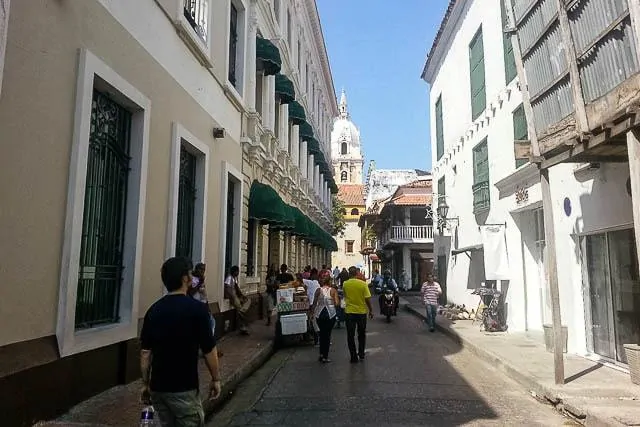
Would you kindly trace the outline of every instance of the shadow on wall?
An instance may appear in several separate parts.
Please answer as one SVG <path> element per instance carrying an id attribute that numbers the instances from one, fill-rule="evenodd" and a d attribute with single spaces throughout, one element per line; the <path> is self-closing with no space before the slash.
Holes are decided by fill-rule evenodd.
<path id="1" fill-rule="evenodd" d="M 589 168 L 575 173 L 576 180 L 583 184 L 592 181 L 591 191 L 580 196 L 578 200 L 574 200 L 567 196 L 563 196 L 561 216 L 571 217 L 575 208 L 574 203 L 579 203 L 581 215 L 576 215 L 574 221 L 574 227 L 575 259 L 577 263 L 582 264 L 582 257 L 580 239 L 576 235 L 582 233 L 595 231 L 610 227 L 632 224 L 632 210 L 628 163 L 620 164 L 596 164 Z"/>

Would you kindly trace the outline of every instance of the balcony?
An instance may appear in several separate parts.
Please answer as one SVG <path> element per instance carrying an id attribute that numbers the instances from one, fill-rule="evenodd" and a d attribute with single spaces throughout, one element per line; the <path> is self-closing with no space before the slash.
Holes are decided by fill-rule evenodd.
<path id="1" fill-rule="evenodd" d="M 473 198 L 473 213 L 477 214 L 488 211 L 490 207 L 490 202 L 489 181 L 484 181 L 475 184 L 472 186 Z"/>
<path id="2" fill-rule="evenodd" d="M 423 225 L 421 226 L 393 226 L 386 230 L 382 236 L 381 241 L 381 246 L 383 247 L 390 243 L 400 244 L 423 243 L 433 243 L 433 227 L 428 225 Z"/>
<path id="3" fill-rule="evenodd" d="M 183 9 L 184 16 L 198 36 L 206 43 L 208 39 L 209 23 L 209 17 L 208 0 L 184 0 L 184 11 Z"/>

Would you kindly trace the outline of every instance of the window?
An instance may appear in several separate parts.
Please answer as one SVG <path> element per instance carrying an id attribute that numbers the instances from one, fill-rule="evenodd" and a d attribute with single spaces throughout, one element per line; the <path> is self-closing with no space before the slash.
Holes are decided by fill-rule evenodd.
<path id="1" fill-rule="evenodd" d="M 484 56 L 483 45 L 483 37 L 482 28 L 480 28 L 473 38 L 469 47 L 470 69 L 471 102 L 472 116 L 472 121 L 479 117 L 486 107 L 485 76 Z"/>
<path id="2" fill-rule="evenodd" d="M 206 223 L 206 206 L 208 166 L 208 157 L 209 149 L 207 145 L 197 139 L 178 123 L 173 124 L 173 142 L 171 162 L 171 171 L 172 175 L 169 207 L 169 239 L 166 252 L 166 257 L 177 256 L 184 256 L 192 259 L 194 263 L 204 261 L 204 239 Z"/>
<path id="3" fill-rule="evenodd" d="M 255 276 L 256 270 L 256 263 L 257 235 L 257 231 L 258 225 L 256 220 L 252 218 L 249 218 L 247 226 L 248 226 L 247 245 L 247 253 L 246 272 L 247 276 L 251 277 Z"/>
<path id="4" fill-rule="evenodd" d="M 274 0 L 273 4 L 274 12 L 276 19 L 276 20 L 279 24 L 280 20 L 280 0 Z"/>
<path id="5" fill-rule="evenodd" d="M 359 210 L 357 208 L 353 208 L 351 211 L 351 215 L 354 216 L 360 215 L 359 214 Z"/>
<path id="6" fill-rule="evenodd" d="M 438 203 L 445 197 L 446 193 L 445 181 L 445 177 L 443 175 L 438 181 L 437 195 L 438 197 Z"/>
<path id="7" fill-rule="evenodd" d="M 291 50 L 292 51 L 293 51 L 292 46 L 292 18 L 291 13 L 289 9 L 287 9 L 287 37 L 288 45 L 290 46 Z"/>
<path id="8" fill-rule="evenodd" d="M 511 40 L 511 36 L 509 33 L 503 32 L 503 46 L 504 52 L 505 70 L 506 84 L 508 84 L 517 76 L 517 72 L 515 63 L 515 59 Z M 504 1 L 501 0 L 500 3 L 501 9 L 501 13 L 503 24 L 503 29 L 507 28 L 509 24 L 508 20 L 508 16 L 505 9 Z"/>
<path id="9" fill-rule="evenodd" d="M 444 153 L 444 147 L 443 124 L 442 96 L 439 96 L 436 102 L 435 108 L 436 132 L 436 142 L 437 160 L 440 160 Z"/>
<path id="10" fill-rule="evenodd" d="M 345 253 L 353 253 L 354 251 L 354 241 L 352 240 L 348 240 L 346 241 L 345 242 Z"/>
<path id="11" fill-rule="evenodd" d="M 145 96 L 89 51 L 81 50 L 76 95 L 74 131 L 69 177 L 58 307 L 57 339 L 61 357 L 125 341 L 137 335 L 138 303 L 142 234 L 144 226 L 145 196 L 148 158 L 149 114 L 151 103 Z"/>
<path id="12" fill-rule="evenodd" d="M 196 199 L 196 156 L 188 151 L 182 144 L 180 150 L 179 185 L 178 210 L 177 219 L 177 232 L 175 250 L 175 255 L 192 259 L 193 255 L 194 227 Z"/>
<path id="13" fill-rule="evenodd" d="M 348 154 L 348 144 L 346 142 L 342 142 L 341 145 L 341 154 L 344 155 Z"/>
<path id="14" fill-rule="evenodd" d="M 224 229 L 220 234 L 225 236 L 221 243 L 221 250 L 224 254 L 221 258 L 221 269 L 225 275 L 232 266 L 240 264 L 240 243 L 242 239 L 242 220 L 241 216 L 242 212 L 242 174 L 227 162 L 223 162 L 223 174 L 225 186 L 222 195 L 222 222 Z"/>
<path id="15" fill-rule="evenodd" d="M 123 257 L 124 233 L 127 206 L 126 199 L 129 177 L 131 114 L 121 105 L 112 100 L 108 94 L 94 89 L 92 103 L 87 170 L 80 251 L 80 260 L 75 323 L 76 329 L 90 328 L 103 324 L 115 323 L 119 321 L 119 304 L 124 263 Z"/>
<path id="16" fill-rule="evenodd" d="M 229 82 L 235 87 L 237 87 L 236 71 L 237 71 L 238 39 L 238 11 L 235 5 L 231 2 L 230 9 L 230 23 L 229 46 L 229 55 L 228 78 Z"/>
<path id="17" fill-rule="evenodd" d="M 183 13 L 185 18 L 199 37 L 206 43 L 208 42 L 209 20 L 208 0 L 184 0 L 184 4 Z"/>
<path id="18" fill-rule="evenodd" d="M 342 171 L 341 174 L 341 182 L 346 182 L 348 179 L 348 175 L 347 171 Z"/>
<path id="19" fill-rule="evenodd" d="M 340 168 L 341 170 L 345 170 L 348 169 L 348 162 L 341 162 Z"/>
<path id="20" fill-rule="evenodd" d="M 487 139 L 485 139 L 473 148 L 473 169 L 474 183 L 472 188 L 473 192 L 474 202 L 473 208 L 474 214 L 483 212 L 489 209 L 490 205 L 489 179 L 488 148 Z"/>
<path id="21" fill-rule="evenodd" d="M 528 134 L 527 123 L 523 105 L 521 104 L 513 113 L 513 123 L 514 139 L 515 141 L 528 139 Z M 528 159 L 524 158 L 518 158 L 516 153 L 516 158 L 515 163 L 517 168 L 528 163 Z"/>

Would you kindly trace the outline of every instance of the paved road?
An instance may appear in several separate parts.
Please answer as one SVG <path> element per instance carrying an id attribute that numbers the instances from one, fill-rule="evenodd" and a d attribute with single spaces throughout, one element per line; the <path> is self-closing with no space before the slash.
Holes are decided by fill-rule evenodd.
<path id="1" fill-rule="evenodd" d="M 388 325 L 380 317 L 368 323 L 368 348 L 365 362 L 354 365 L 349 363 L 344 329 L 334 331 L 331 357 L 334 363 L 324 365 L 317 362 L 317 349 L 310 347 L 299 347 L 278 352 L 268 363 L 238 389 L 235 396 L 210 422 L 209 426 L 253 426 L 257 425 L 294 426 L 458 426 L 462 425 L 479 426 L 550 426 L 577 425 L 563 417 L 553 409 L 536 401 L 516 384 L 438 332 L 430 333 L 418 319 L 403 312 Z"/>

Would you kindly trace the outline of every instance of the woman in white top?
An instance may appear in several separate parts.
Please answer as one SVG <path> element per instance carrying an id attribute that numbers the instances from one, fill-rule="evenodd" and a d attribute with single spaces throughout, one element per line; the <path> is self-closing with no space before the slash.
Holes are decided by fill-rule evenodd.
<path id="1" fill-rule="evenodd" d="M 321 287 L 316 290 L 311 311 L 319 327 L 319 348 L 320 352 L 319 361 L 326 363 L 330 362 L 328 356 L 331 339 L 331 333 L 336 321 L 336 307 L 339 306 L 339 298 L 336 290 L 332 286 L 332 279 L 329 273 L 320 278 Z"/>

